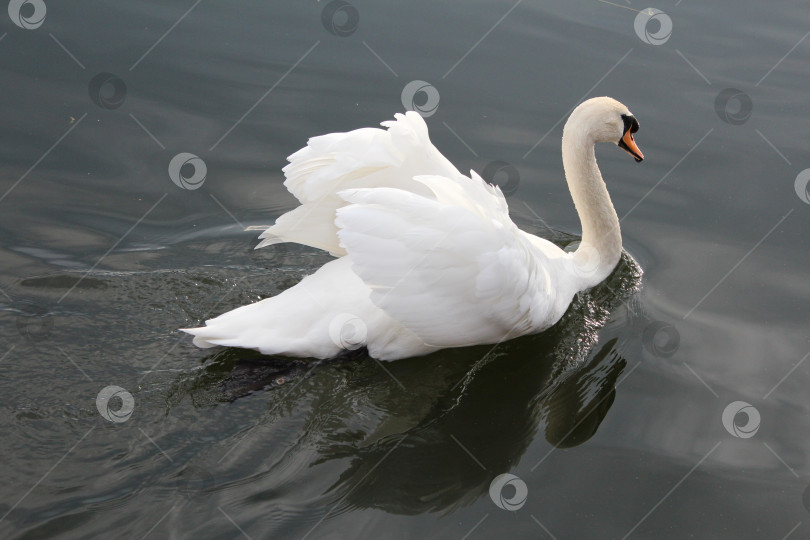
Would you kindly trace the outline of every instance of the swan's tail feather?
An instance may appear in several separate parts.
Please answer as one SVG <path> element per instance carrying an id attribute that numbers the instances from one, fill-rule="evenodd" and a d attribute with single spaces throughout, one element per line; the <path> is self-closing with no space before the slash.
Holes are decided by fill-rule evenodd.
<path id="1" fill-rule="evenodd" d="M 205 326 L 181 329 L 194 336 L 194 344 L 202 347 L 221 346 L 238 347 L 257 350 L 263 354 L 299 357 L 324 358 L 335 356 L 341 349 L 340 342 L 330 334 L 332 325 L 337 316 L 345 312 L 350 312 L 364 319 L 368 319 L 367 312 L 373 308 L 369 300 L 360 294 L 364 286 L 360 280 L 351 273 L 350 261 L 344 257 L 326 264 L 314 274 L 306 277 L 296 285 L 275 296 L 250 304 L 242 306 L 205 322 Z M 339 283 L 340 289 L 334 288 Z"/>
<path id="2" fill-rule="evenodd" d="M 192 335 L 193 337 L 192 343 L 198 347 L 203 348 L 210 348 L 223 345 L 222 341 L 228 341 L 228 339 L 223 332 L 224 329 L 216 325 L 191 328 L 185 328 L 179 329 L 182 331 Z M 213 319 L 207 322 L 215 321 Z"/>
<path id="3" fill-rule="evenodd" d="M 211 342 L 200 336 L 194 335 L 194 333 L 194 331 L 199 329 L 180 329 L 183 331 L 192 334 L 194 336 L 192 342 L 195 345 L 200 348 L 212 348 L 217 346 L 217 344 Z"/>
<path id="4" fill-rule="evenodd" d="M 337 238 L 337 228 L 334 222 L 337 209 L 347 203 L 336 195 L 341 190 L 351 188 L 392 187 L 427 196 L 431 193 L 420 183 L 413 180 L 413 176 L 425 174 L 458 174 L 457 170 L 430 143 L 427 126 L 421 116 L 414 112 L 395 115 L 395 120 L 383 122 L 387 130 L 376 128 L 364 128 L 345 133 L 334 133 L 311 138 L 306 146 L 288 157 L 289 164 L 282 169 L 286 178 L 284 185 L 302 204 L 297 208 L 283 215 L 258 238 L 264 240 L 257 247 L 283 242 L 294 242 L 325 250 L 336 256 L 347 254 Z"/>
<path id="5" fill-rule="evenodd" d="M 212 319 L 206 320 L 204 326 L 193 328 L 185 328 L 181 330 L 194 336 L 193 343 L 199 347 L 205 348 L 217 346 L 237 346 L 259 350 L 261 348 L 269 354 L 288 353 L 293 338 L 284 335 L 283 317 L 284 303 L 279 301 L 277 296 L 238 308 Z"/>

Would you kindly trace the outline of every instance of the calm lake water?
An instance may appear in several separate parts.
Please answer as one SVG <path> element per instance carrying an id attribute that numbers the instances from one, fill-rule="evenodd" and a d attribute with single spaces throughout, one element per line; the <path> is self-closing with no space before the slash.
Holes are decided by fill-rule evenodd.
<path id="1" fill-rule="evenodd" d="M 810 401 L 808 246 L 810 155 L 807 144 L 810 45 L 807 2 L 667 1 L 648 10 L 639 2 L 326 2 L 87 2 L 73 6 L 46 0 L 12 1 L 0 24 L 2 92 L 0 208 L 0 535 L 4 538 L 704 538 L 810 538 Z M 607 282 L 577 299 L 563 320 L 551 331 L 498 346 L 455 350 L 384 365 L 363 355 L 318 365 L 235 350 L 199 350 L 177 329 L 287 288 L 330 258 L 313 250 L 287 245 L 253 251 L 259 231 L 297 203 L 282 186 L 284 158 L 317 134 L 375 125 L 407 107 L 422 109 L 437 147 L 462 170 L 484 171 L 507 192 L 515 222 L 564 246 L 576 240 L 580 226 L 563 178 L 559 143 L 565 116 L 578 102 L 595 95 L 610 95 L 627 104 L 642 124 L 636 139 L 648 159 L 639 165 L 608 144 L 596 152 L 622 224 L 626 257 Z"/>

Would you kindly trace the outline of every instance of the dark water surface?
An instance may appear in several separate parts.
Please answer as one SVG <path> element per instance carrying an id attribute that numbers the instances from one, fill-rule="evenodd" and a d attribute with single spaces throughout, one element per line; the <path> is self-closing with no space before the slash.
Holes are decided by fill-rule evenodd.
<path id="1" fill-rule="evenodd" d="M 810 538 L 810 463 L 808 223 L 810 41 L 807 2 L 666 1 L 646 16 L 638 2 L 248 2 L 30 2 L 0 17 L 1 166 L 0 193 L 0 535 L 4 538 L 493 538 Z M 627 257 L 606 283 L 578 297 L 560 325 L 539 336 L 382 364 L 361 354 L 320 365 L 226 349 L 199 350 L 176 329 L 285 289 L 329 259 L 325 254 L 290 245 L 252 251 L 258 231 L 297 203 L 282 187 L 284 159 L 313 135 L 375 125 L 410 105 L 425 110 L 434 143 L 462 170 L 488 171 L 507 193 L 516 223 L 566 246 L 580 229 L 562 174 L 559 143 L 563 118 L 582 98 L 608 94 L 627 104 L 642 123 L 637 138 L 648 159 L 638 166 L 613 147 L 600 148 L 597 155 L 622 224 Z M 503 472 L 517 476 L 509 483 L 492 499 L 489 485 Z M 435 88 L 402 97 L 410 81 L 422 81 Z M 169 164 L 181 152 L 198 157 L 183 168 Z"/>

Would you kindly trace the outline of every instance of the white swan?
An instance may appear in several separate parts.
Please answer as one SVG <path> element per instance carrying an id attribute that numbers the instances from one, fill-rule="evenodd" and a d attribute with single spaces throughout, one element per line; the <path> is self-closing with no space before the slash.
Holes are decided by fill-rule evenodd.
<path id="1" fill-rule="evenodd" d="M 329 251 L 336 258 L 283 293 L 210 319 L 203 327 L 185 329 L 198 347 L 225 346 L 255 349 L 266 354 L 330 359 L 345 350 L 366 346 L 371 357 L 390 360 L 421 355 L 443 348 L 494 343 L 547 329 L 559 320 L 577 292 L 597 285 L 611 273 L 621 256 L 622 244 L 618 219 L 595 160 L 594 143 L 612 141 L 640 161 L 644 158 L 633 139 L 639 125 L 626 106 L 609 97 L 587 99 L 573 111 L 563 130 L 562 155 L 566 178 L 582 224 L 582 240 L 576 252 L 568 253 L 548 241 L 522 231 L 511 221 L 503 194 L 472 171 L 470 178 L 461 174 L 430 142 L 425 122 L 415 111 L 396 115 L 396 120 L 381 124 L 389 129 L 369 128 L 311 138 L 307 146 L 289 157 L 284 185 L 302 204 L 284 215 L 259 237 L 264 239 L 257 247 L 282 242 L 295 242 Z"/>

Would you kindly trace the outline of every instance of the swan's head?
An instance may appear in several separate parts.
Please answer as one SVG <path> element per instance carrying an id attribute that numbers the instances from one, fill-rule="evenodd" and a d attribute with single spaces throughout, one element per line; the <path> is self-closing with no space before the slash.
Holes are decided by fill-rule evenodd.
<path id="1" fill-rule="evenodd" d="M 644 159 L 643 154 L 636 144 L 634 137 L 639 128 L 639 123 L 627 107 L 615 99 L 607 97 L 595 97 L 584 102 L 574 109 L 563 131 L 575 130 L 585 135 L 593 142 L 612 142 L 630 154 L 638 163 Z"/>

